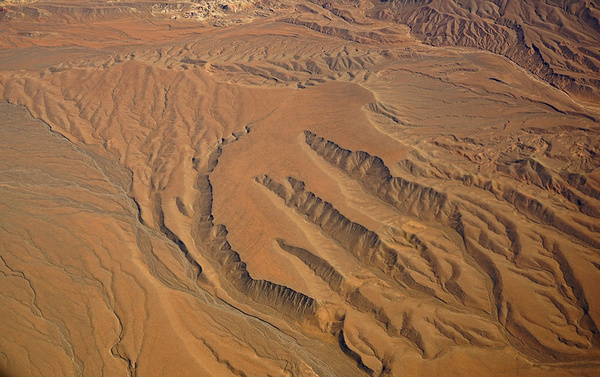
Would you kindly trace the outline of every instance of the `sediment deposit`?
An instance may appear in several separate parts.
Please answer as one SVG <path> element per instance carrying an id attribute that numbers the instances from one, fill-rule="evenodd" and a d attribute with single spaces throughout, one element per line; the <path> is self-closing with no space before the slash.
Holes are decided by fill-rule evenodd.
<path id="1" fill-rule="evenodd" d="M 225 0 L 203 1 L 41 1 L 0 1 L 0 374 L 10 376 L 517 376 L 591 376 L 600 373 L 600 9 L 595 1 L 418 1 Z"/>

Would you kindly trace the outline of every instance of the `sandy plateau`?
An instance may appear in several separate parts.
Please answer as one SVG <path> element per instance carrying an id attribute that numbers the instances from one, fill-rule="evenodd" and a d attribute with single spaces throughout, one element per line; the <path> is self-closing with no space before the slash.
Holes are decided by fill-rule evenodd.
<path id="1" fill-rule="evenodd" d="M 354 0 L 68 1 L 0 1 L 0 376 L 599 376 L 600 370 L 600 8 L 597 1 L 541 0 Z"/>

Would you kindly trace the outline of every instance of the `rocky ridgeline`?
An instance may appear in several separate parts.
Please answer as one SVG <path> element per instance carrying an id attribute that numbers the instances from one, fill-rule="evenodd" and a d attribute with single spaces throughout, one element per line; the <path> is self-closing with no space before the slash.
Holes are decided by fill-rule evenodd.
<path id="1" fill-rule="evenodd" d="M 179 2 L 165 3 L 157 3 L 152 6 L 152 15 L 164 15 L 174 20 L 181 19 L 194 20 L 206 22 L 210 22 L 215 26 L 225 26 L 250 20 L 254 18 L 268 15 L 272 13 L 272 9 L 267 2 L 259 0 L 216 0 L 212 1 Z"/>

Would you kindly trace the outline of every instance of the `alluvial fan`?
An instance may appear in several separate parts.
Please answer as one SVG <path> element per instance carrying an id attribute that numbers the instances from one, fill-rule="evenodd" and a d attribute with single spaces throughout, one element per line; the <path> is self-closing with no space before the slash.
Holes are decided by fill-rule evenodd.
<path id="1" fill-rule="evenodd" d="M 516 376 L 590 376 L 600 374 L 600 9 L 595 1 L 488 0 L 452 1 L 307 0 L 113 1 L 40 1 L 0 1 L 0 376 Z"/>

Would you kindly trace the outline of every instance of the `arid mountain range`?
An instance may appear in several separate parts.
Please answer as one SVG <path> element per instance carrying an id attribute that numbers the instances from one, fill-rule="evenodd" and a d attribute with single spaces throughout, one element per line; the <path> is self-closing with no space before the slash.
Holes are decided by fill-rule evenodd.
<path id="1" fill-rule="evenodd" d="M 68 1 L 0 1 L 0 376 L 598 376 L 600 372 L 600 6 L 596 0 L 414 0 L 398 1 L 356 0 Z"/>

